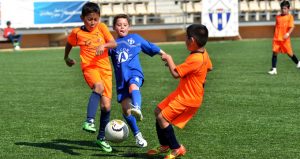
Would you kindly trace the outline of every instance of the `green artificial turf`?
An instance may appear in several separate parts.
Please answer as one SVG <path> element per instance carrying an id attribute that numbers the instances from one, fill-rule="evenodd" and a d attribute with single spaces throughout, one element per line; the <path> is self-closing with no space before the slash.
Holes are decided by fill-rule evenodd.
<path id="1" fill-rule="evenodd" d="M 26 158 L 30 159 L 41 158 L 53 158 L 57 159 L 72 158 L 147 158 L 146 151 L 158 144 L 155 128 L 154 110 L 157 104 L 176 88 L 179 80 L 173 79 L 168 70 L 158 55 L 152 58 L 141 53 L 140 57 L 145 77 L 145 82 L 142 88 L 143 110 L 144 120 L 138 124 L 145 138 L 148 142 L 148 148 L 137 148 L 131 131 L 127 140 L 119 144 L 112 144 L 114 149 L 113 153 L 105 153 L 99 150 L 94 143 L 97 134 L 89 134 L 81 130 L 82 123 L 85 119 L 87 102 L 91 91 L 84 81 L 79 64 L 79 48 L 72 49 L 71 57 L 76 59 L 77 63 L 74 67 L 68 68 L 63 61 L 64 50 L 60 49 L 11 52 L 0 52 L 0 121 L 1 128 L 0 135 L 0 158 L 7 159 Z M 261 159 L 278 158 L 282 159 L 299 158 L 300 154 L 300 71 L 287 55 L 278 55 L 278 75 L 272 76 L 267 74 L 271 65 L 271 39 L 253 40 L 209 42 L 206 47 L 213 63 L 214 70 L 208 74 L 205 89 L 204 101 L 196 116 L 190 121 L 183 130 L 175 128 L 178 141 L 187 148 L 187 154 L 181 158 L 225 159 Z M 159 45 L 163 50 L 172 55 L 177 64 L 181 63 L 189 55 L 184 43 Z M 113 93 L 111 119 L 122 119 L 121 106 L 116 102 L 115 87 L 113 82 Z M 300 57 L 299 39 L 292 39 L 295 53 Z M 99 113 L 96 122 L 98 127 Z"/>

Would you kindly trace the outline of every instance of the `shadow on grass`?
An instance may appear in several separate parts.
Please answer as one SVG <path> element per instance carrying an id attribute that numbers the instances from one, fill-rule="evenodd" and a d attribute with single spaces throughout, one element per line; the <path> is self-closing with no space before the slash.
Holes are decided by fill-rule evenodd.
<path id="1" fill-rule="evenodd" d="M 130 153 L 117 154 L 113 154 L 109 156 L 115 156 L 116 158 L 120 157 L 121 158 L 132 158 L 147 159 L 160 159 L 164 158 L 164 156 L 158 155 L 153 156 L 149 156 L 145 153 L 132 153 L 128 152 Z M 95 154 L 97 155 L 92 155 L 94 156 L 101 157 L 99 158 L 103 157 L 107 157 L 107 155 L 105 154 Z"/>
<path id="2" fill-rule="evenodd" d="M 83 155 L 75 150 L 85 150 L 101 152 L 98 154 L 94 154 L 91 156 L 95 156 L 104 157 L 113 156 L 122 158 L 126 157 L 143 158 L 147 158 L 152 159 L 157 158 L 161 158 L 161 156 L 150 157 L 145 153 L 131 153 L 133 152 L 128 153 L 117 149 L 132 148 L 138 148 L 135 146 L 130 146 L 126 145 L 122 146 L 113 146 L 113 151 L 112 153 L 108 153 L 101 151 L 95 143 L 90 141 L 75 140 L 59 139 L 55 139 L 48 142 L 16 142 L 15 145 L 24 146 L 29 146 L 33 147 L 50 149 L 59 151 L 63 152 L 67 154 L 78 156 Z"/>

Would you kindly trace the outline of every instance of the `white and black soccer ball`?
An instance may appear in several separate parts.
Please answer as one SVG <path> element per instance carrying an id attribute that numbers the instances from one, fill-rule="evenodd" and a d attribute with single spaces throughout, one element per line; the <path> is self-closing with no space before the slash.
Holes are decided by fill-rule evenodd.
<path id="1" fill-rule="evenodd" d="M 113 120 L 112 120 L 106 125 L 105 130 L 105 138 L 106 140 L 111 142 L 118 143 L 122 142 L 127 139 L 129 134 L 129 130 L 127 124 L 121 120 L 115 119 Z"/>

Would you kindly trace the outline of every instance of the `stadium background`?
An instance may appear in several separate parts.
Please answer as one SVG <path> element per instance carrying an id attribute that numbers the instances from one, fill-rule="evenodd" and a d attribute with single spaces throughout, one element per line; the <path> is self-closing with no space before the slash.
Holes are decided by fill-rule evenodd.
<path id="1" fill-rule="evenodd" d="M 102 21 L 106 23 L 111 28 L 113 16 L 120 13 L 126 13 L 130 15 L 132 19 L 132 32 L 140 34 L 147 39 L 154 42 L 163 42 L 184 41 L 184 33 L 183 29 L 188 25 L 192 23 L 201 23 L 201 13 L 204 7 L 201 0 L 93 0 L 101 6 Z M 72 28 L 83 24 L 81 22 L 73 23 L 53 23 L 49 25 L 35 25 L 25 24 L 15 19 L 25 19 L 21 17 L 26 16 L 28 8 L 25 6 L 33 1 L 25 0 L 12 0 L 10 1 L 0 0 L 0 12 L 1 28 L 4 28 L 7 20 L 12 21 L 13 27 L 16 27 L 18 33 L 23 34 L 22 48 L 64 46 L 66 41 L 66 37 Z M 274 19 L 280 10 L 280 0 L 238 0 L 238 9 L 239 37 L 232 37 L 210 38 L 220 40 L 227 39 L 272 38 L 275 23 Z M 291 11 L 295 18 L 296 28 L 300 26 L 300 0 L 290 0 L 292 6 Z M 67 2 L 64 4 L 80 3 L 85 1 L 79 0 L 38 0 L 33 3 L 39 2 L 52 4 L 59 1 Z M 11 44 L 7 43 L 1 43 L 0 48 L 12 48 Z M 298 37 L 300 33 L 299 29 L 295 29 L 291 37 Z M 73 15 L 78 19 L 81 7 L 77 7 L 77 15 Z M 24 14 L 20 16 L 21 10 L 24 10 Z M 68 8 L 70 6 L 66 5 L 64 7 Z"/>

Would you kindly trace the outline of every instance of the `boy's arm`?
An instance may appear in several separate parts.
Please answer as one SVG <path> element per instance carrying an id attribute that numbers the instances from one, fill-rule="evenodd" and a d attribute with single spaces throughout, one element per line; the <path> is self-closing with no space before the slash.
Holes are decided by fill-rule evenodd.
<path id="1" fill-rule="evenodd" d="M 292 32 L 293 32 L 294 28 L 295 27 L 290 27 L 289 31 L 284 35 L 284 39 L 290 38 L 289 37 Z"/>
<path id="2" fill-rule="evenodd" d="M 97 48 L 96 55 L 100 55 L 104 52 L 105 48 L 110 49 L 111 48 L 115 48 L 117 46 L 117 42 L 116 44 L 115 40 L 109 40 L 108 42 L 102 45 L 101 45 Z"/>
<path id="3" fill-rule="evenodd" d="M 67 41 L 65 48 L 64 58 L 65 62 L 69 67 L 73 66 L 76 62 L 76 61 L 70 58 L 69 57 L 70 52 L 73 46 L 68 42 Z"/>
<path id="4" fill-rule="evenodd" d="M 169 68 L 169 70 L 171 74 L 174 78 L 179 78 L 179 75 L 175 68 L 176 68 L 176 65 L 173 60 L 171 56 L 165 53 L 166 54 L 163 54 L 161 58 L 162 58 L 163 61 L 166 61 Z"/>

